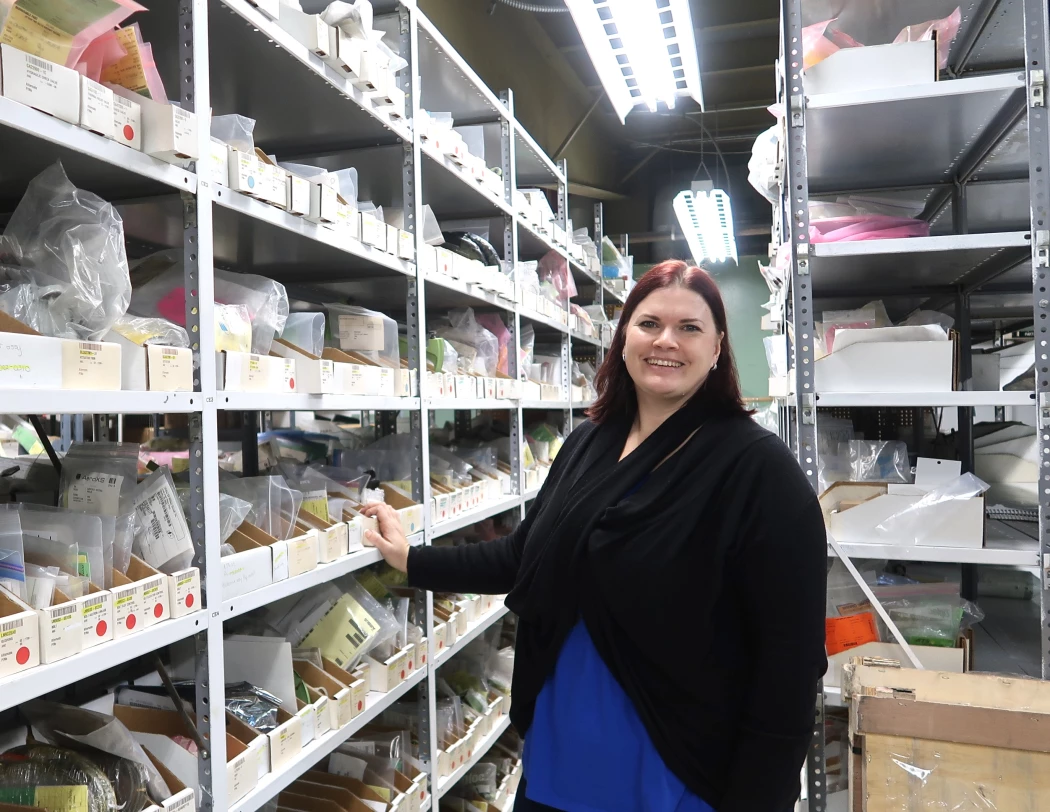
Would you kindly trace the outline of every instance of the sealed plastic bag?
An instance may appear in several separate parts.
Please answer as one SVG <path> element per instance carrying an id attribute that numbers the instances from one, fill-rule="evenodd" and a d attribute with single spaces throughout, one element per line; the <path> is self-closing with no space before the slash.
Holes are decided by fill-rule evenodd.
<path id="1" fill-rule="evenodd" d="M 328 607 L 324 614 L 301 642 L 303 648 L 319 648 L 323 655 L 346 670 L 352 669 L 364 654 L 368 653 L 379 644 L 394 637 L 398 629 L 396 618 L 351 577 L 338 581 L 342 594 L 332 601 L 333 594 L 329 592 L 321 608 Z"/>
<path id="2" fill-rule="evenodd" d="M 541 283 L 549 282 L 557 292 L 557 301 L 565 304 L 578 293 L 574 280 L 565 257 L 558 252 L 551 250 L 539 262 L 539 276 Z"/>
<path id="3" fill-rule="evenodd" d="M 253 133 L 256 122 L 252 119 L 236 114 L 213 116 L 211 122 L 211 137 L 216 139 L 242 152 L 253 154 L 255 149 Z"/>
<path id="4" fill-rule="evenodd" d="M 877 441 L 849 440 L 849 452 L 852 482 L 881 482 L 907 484 L 912 481 L 911 467 L 906 443 L 897 441 Z"/>
<path id="5" fill-rule="evenodd" d="M 193 563 L 194 547 L 187 522 L 169 470 L 162 466 L 141 483 L 130 495 L 136 516 L 135 535 L 135 553 L 155 569 L 171 574 L 187 568 Z"/>
<path id="6" fill-rule="evenodd" d="M 253 506 L 248 518 L 250 522 L 278 540 L 285 540 L 294 537 L 297 533 L 295 525 L 302 502 L 302 494 L 288 486 L 283 476 L 266 476 L 221 480 L 220 491 L 248 502 Z"/>
<path id="7" fill-rule="evenodd" d="M 483 313 L 476 316 L 478 324 L 491 333 L 497 338 L 499 350 L 496 367 L 499 372 L 505 375 L 509 374 L 509 366 L 508 351 L 511 335 L 509 330 L 500 317 L 494 313 Z"/>
<path id="8" fill-rule="evenodd" d="M 948 67 L 949 61 L 950 47 L 957 35 L 961 22 L 961 12 L 958 6 L 951 14 L 944 18 L 904 27 L 894 40 L 893 44 L 908 42 L 926 41 L 936 37 L 939 57 L 939 69 L 944 70 Z"/>
<path id="9" fill-rule="evenodd" d="M 75 443 L 70 447 L 62 466 L 60 485 L 60 502 L 64 507 L 86 513 L 115 517 L 128 511 L 121 503 L 136 488 L 138 464 L 138 445 L 133 443 L 95 442 L 91 443 Z"/>
<path id="10" fill-rule="evenodd" d="M 140 346 L 151 344 L 173 347 L 189 348 L 189 340 L 187 331 L 182 327 L 162 318 L 143 318 L 125 314 L 118 319 L 111 331 Z"/>
<path id="11" fill-rule="evenodd" d="M 1 240 L 4 265 L 0 265 L 0 309 L 46 336 L 98 341 L 128 309 L 131 291 L 122 220 L 112 205 L 93 194 L 76 188 L 70 183 L 59 161 L 35 177 L 12 215 Z"/>
<path id="12" fill-rule="evenodd" d="M 772 203 L 777 203 L 779 199 L 780 186 L 779 157 L 780 127 L 779 123 L 767 129 L 756 138 L 752 148 L 752 155 L 748 163 L 748 179 L 753 188 Z"/>
<path id="13" fill-rule="evenodd" d="M 496 370 L 499 356 L 499 341 L 490 331 L 479 325 L 471 308 L 451 310 L 448 315 L 449 327 L 439 326 L 436 330 L 438 335 L 453 344 L 459 354 L 459 367 L 461 371 L 489 377 L 493 376 Z M 464 358 L 469 358 L 469 362 L 464 365 Z"/>
<path id="14" fill-rule="evenodd" d="M 112 551 L 112 517 L 92 516 L 74 511 L 26 503 L 8 505 L 0 504 L 0 510 L 18 511 L 23 533 L 54 540 L 66 544 L 77 544 L 77 567 L 75 574 L 87 578 L 100 589 L 112 587 L 111 573 Z M 103 522 L 109 518 L 109 529 L 105 533 Z"/>
<path id="15" fill-rule="evenodd" d="M 224 305 L 217 302 L 214 307 L 215 347 L 217 352 L 225 351 L 230 352 L 251 352 L 253 335 L 252 326 L 248 310 L 244 305 Z"/>
<path id="16" fill-rule="evenodd" d="M 355 306 L 327 304 L 328 317 L 326 328 L 334 345 L 345 351 L 356 353 L 382 366 L 393 368 L 400 368 L 400 358 L 397 323 L 385 314 Z"/>
<path id="17" fill-rule="evenodd" d="M 325 325 L 325 317 L 324 313 L 306 312 L 289 313 L 282 337 L 286 341 L 318 357 L 322 354 L 324 347 Z"/>
<path id="18" fill-rule="evenodd" d="M 962 598 L 959 593 L 959 585 L 953 582 L 879 587 L 874 590 L 876 596 L 888 613 L 891 619 L 911 645 L 954 647 L 963 629 L 981 621 L 985 615 L 976 605 Z"/>
<path id="19" fill-rule="evenodd" d="M 152 45 L 143 39 L 138 23 L 119 29 L 116 33 L 117 40 L 124 53 L 123 57 L 106 68 L 101 75 L 101 82 L 112 88 L 120 88 L 138 95 L 144 96 L 158 103 L 167 104 L 169 100 L 152 51 Z"/>
<path id="20" fill-rule="evenodd" d="M 981 495 L 989 489 L 989 485 L 972 473 L 966 473 L 924 494 L 920 499 L 898 512 L 888 517 L 877 525 L 876 530 L 920 543 L 935 534 L 938 528 L 948 520 L 952 502 L 959 500 L 968 500 Z"/>

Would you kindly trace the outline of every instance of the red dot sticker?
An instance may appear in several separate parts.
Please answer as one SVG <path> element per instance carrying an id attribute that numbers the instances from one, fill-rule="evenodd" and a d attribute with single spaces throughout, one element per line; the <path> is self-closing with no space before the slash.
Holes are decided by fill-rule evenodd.
<path id="1" fill-rule="evenodd" d="M 16 654 L 16 660 L 19 665 L 25 665 L 28 661 L 30 657 L 30 648 L 22 646 L 24 647 L 19 648 Z"/>
<path id="2" fill-rule="evenodd" d="M 422 790 L 420 793 L 420 799 L 421 801 L 425 799 L 426 795 L 425 790 Z"/>
<path id="3" fill-rule="evenodd" d="M 400 677 L 402 680 L 405 679 L 406 675 L 405 669 L 400 672 Z"/>
<path id="4" fill-rule="evenodd" d="M 134 629 L 136 622 L 136 617 L 133 613 L 127 617 L 126 621 L 126 625 L 128 629 Z"/>
<path id="5" fill-rule="evenodd" d="M 443 648 L 444 643 L 443 642 L 439 642 L 439 648 Z"/>
<path id="6" fill-rule="evenodd" d="M 159 603 L 155 605 L 153 612 L 155 618 L 161 618 L 164 611 L 163 604 Z"/>
<path id="7" fill-rule="evenodd" d="M 421 664 L 426 664 L 426 655 L 424 654 L 421 658 Z"/>
<path id="8" fill-rule="evenodd" d="M 108 624 L 104 621 L 99 621 L 96 626 L 95 632 L 98 637 L 102 637 L 106 635 L 108 628 Z"/>
<path id="9" fill-rule="evenodd" d="M 408 664 L 408 669 L 411 670 L 413 669 L 413 661 L 409 661 Z"/>
<path id="10" fill-rule="evenodd" d="M 126 124 L 123 128 L 123 135 L 126 140 L 130 141 L 134 140 L 135 133 L 134 129 L 130 124 Z"/>
<path id="11" fill-rule="evenodd" d="M 295 383 L 294 378 L 290 378 L 289 381 L 289 385 L 290 389 L 294 390 L 295 387 Z"/>
<path id="12" fill-rule="evenodd" d="M 191 593 L 186 596 L 185 600 L 185 604 L 187 608 L 193 607 L 195 600 L 195 596 Z"/>
<path id="13" fill-rule="evenodd" d="M 362 710 L 363 710 L 363 702 L 359 700 L 357 708 L 359 712 Z"/>

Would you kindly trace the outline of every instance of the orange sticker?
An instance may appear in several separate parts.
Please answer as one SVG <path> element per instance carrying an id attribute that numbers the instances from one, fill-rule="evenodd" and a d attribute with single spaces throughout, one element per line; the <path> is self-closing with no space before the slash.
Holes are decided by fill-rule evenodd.
<path id="1" fill-rule="evenodd" d="M 863 612 L 836 618 L 826 618 L 826 647 L 828 655 L 833 655 L 869 642 L 878 642 L 879 638 L 874 616 L 871 612 Z"/>

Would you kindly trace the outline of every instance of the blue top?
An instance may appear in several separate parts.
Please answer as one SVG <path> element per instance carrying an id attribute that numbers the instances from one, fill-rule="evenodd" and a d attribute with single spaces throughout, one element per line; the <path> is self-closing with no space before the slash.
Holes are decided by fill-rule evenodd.
<path id="1" fill-rule="evenodd" d="M 552 673 L 538 696 L 534 718 L 525 742 L 524 758 L 527 798 L 566 812 L 715 812 L 709 805 L 687 790 L 682 782 L 664 765 L 631 701 L 599 655 L 583 622 L 579 621 L 567 639 Z"/>

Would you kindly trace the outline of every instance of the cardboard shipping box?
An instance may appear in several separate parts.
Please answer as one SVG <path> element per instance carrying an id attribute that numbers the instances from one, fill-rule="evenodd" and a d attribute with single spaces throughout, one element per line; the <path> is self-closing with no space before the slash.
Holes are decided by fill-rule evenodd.
<path id="1" fill-rule="evenodd" d="M 73 70 L 22 51 L 4 42 L 0 47 L 0 61 L 2 69 L 2 88 L 4 96 L 27 106 L 34 108 L 71 124 L 78 124 L 80 117 L 80 74 Z"/>
<path id="2" fill-rule="evenodd" d="M 113 595 L 114 617 L 114 637 L 118 639 L 143 630 L 171 617 L 168 577 L 132 554 L 127 572 L 112 571 L 114 585 L 110 591 Z"/>
<path id="3" fill-rule="evenodd" d="M 47 337 L 0 311 L 0 388 L 36 388 L 116 391 L 121 389 L 121 349 L 117 344 L 106 342 L 91 342 Z"/>

